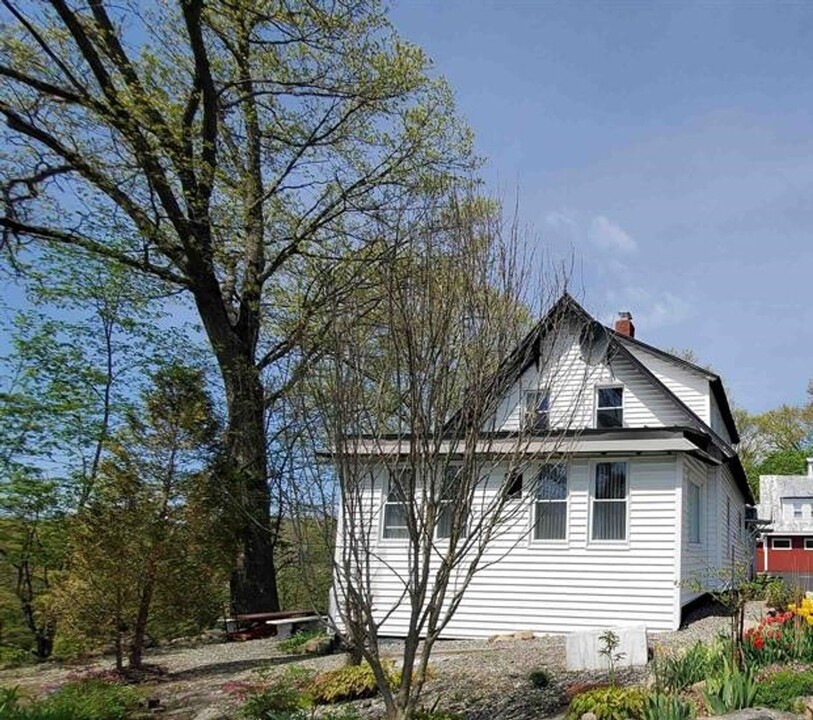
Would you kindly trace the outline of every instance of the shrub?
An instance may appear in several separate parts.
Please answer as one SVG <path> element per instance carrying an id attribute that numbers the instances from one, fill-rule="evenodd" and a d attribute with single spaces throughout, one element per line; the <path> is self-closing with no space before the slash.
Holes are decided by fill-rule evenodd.
<path id="1" fill-rule="evenodd" d="M 322 640 L 329 641 L 329 637 L 323 630 L 317 630 L 313 631 L 305 631 L 299 632 L 289 638 L 278 643 L 279 649 L 286 653 L 293 654 L 304 652 L 303 648 L 309 641 L 318 639 Z"/>
<path id="2" fill-rule="evenodd" d="M 772 578 L 765 586 L 765 592 L 764 597 L 767 605 L 772 608 L 784 611 L 788 605 L 795 602 L 799 596 L 799 591 L 791 586 L 780 578 Z"/>
<path id="3" fill-rule="evenodd" d="M 306 697 L 293 685 L 283 682 L 277 684 L 261 688 L 247 694 L 245 702 L 240 709 L 240 715 L 247 720 L 281 720 L 295 717 L 299 711 L 306 709 L 309 704 Z"/>
<path id="4" fill-rule="evenodd" d="M 378 688 L 372 668 L 367 664 L 348 666 L 317 674 L 307 687 L 307 692 L 316 704 L 325 704 L 371 697 L 378 693 Z M 389 684 L 395 687 L 400 681 L 400 674 L 387 665 L 385 670 Z"/>
<path id="5" fill-rule="evenodd" d="M 720 644 L 707 645 L 699 641 L 692 646 L 682 652 L 656 657 L 654 668 L 656 687 L 668 693 L 677 693 L 694 684 L 716 673 L 721 670 L 726 652 Z"/>
<path id="6" fill-rule="evenodd" d="M 542 669 L 532 671 L 529 675 L 529 680 L 532 685 L 537 688 L 544 688 L 548 686 L 551 680 L 548 671 Z"/>
<path id="7" fill-rule="evenodd" d="M 789 711 L 794 709 L 795 702 L 799 697 L 813 694 L 813 671 L 799 672 L 788 670 L 784 670 L 769 676 L 758 685 L 756 693 L 755 704 L 775 709 Z"/>
<path id="8" fill-rule="evenodd" d="M 643 720 L 692 720 L 696 715 L 694 706 L 689 703 L 684 701 L 679 696 L 657 693 L 646 697 L 643 714 L 642 716 Z"/>
<path id="9" fill-rule="evenodd" d="M 640 720 L 643 716 L 645 701 L 645 694 L 640 688 L 613 687 L 607 687 L 588 691 L 574 697 L 570 704 L 567 716 L 568 720 L 578 720 L 585 713 L 592 712 L 598 720 Z"/>
<path id="10" fill-rule="evenodd" d="M 33 662 L 34 658 L 31 652 L 22 648 L 9 646 L 4 646 L 0 648 L 0 669 L 11 668 L 18 667 Z"/>
<path id="11" fill-rule="evenodd" d="M 24 707 L 19 702 L 19 696 L 16 690 L 0 690 L 0 716 L 5 720 L 123 720 L 140 704 L 140 697 L 137 691 L 130 687 L 98 681 L 86 681 L 67 684 L 50 696 Z"/>
<path id="12" fill-rule="evenodd" d="M 731 711 L 753 707 L 758 686 L 752 669 L 747 667 L 743 670 L 728 664 L 720 675 L 707 678 L 706 687 L 703 694 L 710 714 L 723 714 Z"/>

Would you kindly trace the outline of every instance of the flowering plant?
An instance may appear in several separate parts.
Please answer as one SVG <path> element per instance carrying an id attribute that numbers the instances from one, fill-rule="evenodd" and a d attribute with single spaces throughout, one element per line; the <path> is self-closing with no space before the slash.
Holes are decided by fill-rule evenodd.
<path id="1" fill-rule="evenodd" d="M 813 599 L 806 598 L 799 603 L 788 605 L 785 612 L 774 612 L 763 618 L 758 625 L 745 631 L 743 641 L 743 653 L 748 664 L 754 663 L 759 665 L 792 660 L 808 660 L 813 658 Z"/>

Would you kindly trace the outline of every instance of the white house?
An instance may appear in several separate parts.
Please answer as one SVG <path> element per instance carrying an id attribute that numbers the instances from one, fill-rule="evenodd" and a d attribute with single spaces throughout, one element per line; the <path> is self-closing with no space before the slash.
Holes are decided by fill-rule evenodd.
<path id="1" fill-rule="evenodd" d="M 551 633 L 641 624 L 654 631 L 678 628 L 683 608 L 703 593 L 698 585 L 736 561 L 747 562 L 749 555 L 744 523 L 746 506 L 754 502 L 735 448 L 739 438 L 719 375 L 637 340 L 630 314 L 622 313 L 614 328 L 601 327 L 570 295 L 564 295 L 504 364 L 508 387 L 489 431 L 491 437 L 510 438 L 530 423 L 545 430 L 538 443 L 528 442 L 528 453 L 539 453 L 540 446 L 564 438 L 556 465 L 530 463 L 524 472 L 537 478 L 533 497 L 524 497 L 521 477 L 512 491 L 526 501 L 510 527 L 490 544 L 484 558 L 488 565 L 475 575 L 442 637 L 473 638 L 526 630 Z M 384 469 L 370 486 L 368 507 L 373 515 L 369 578 L 377 611 L 386 616 L 381 635 L 404 635 L 410 608 L 398 604 L 405 587 L 400 574 L 410 562 L 399 524 L 398 499 L 388 495 Z M 486 493 L 504 491 L 507 468 L 495 467 L 485 481 Z M 565 318 L 555 342 L 548 337 L 551 316 Z M 369 452 L 372 461 L 385 450 L 379 442 Z"/>

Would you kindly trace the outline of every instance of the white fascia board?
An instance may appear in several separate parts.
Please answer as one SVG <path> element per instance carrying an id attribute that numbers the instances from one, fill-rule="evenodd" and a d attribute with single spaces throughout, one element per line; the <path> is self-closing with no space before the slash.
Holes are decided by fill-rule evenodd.
<path id="1" fill-rule="evenodd" d="M 478 454 L 495 455 L 534 455 L 557 454 L 580 455 L 609 454 L 627 455 L 645 453 L 695 452 L 700 449 L 689 440 L 682 437 L 653 439 L 591 439 L 577 438 L 556 439 L 558 438 L 534 440 L 500 439 L 478 441 L 475 451 Z M 389 440 L 356 440 L 353 448 L 346 451 L 347 455 L 380 456 L 394 456 L 411 454 L 409 441 Z M 465 443 L 461 441 L 444 441 L 431 453 L 444 454 L 462 454 L 465 450 Z"/>

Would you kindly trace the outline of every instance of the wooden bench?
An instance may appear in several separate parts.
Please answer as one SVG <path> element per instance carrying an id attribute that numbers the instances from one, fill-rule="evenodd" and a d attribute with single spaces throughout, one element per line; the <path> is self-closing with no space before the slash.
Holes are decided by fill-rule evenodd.
<path id="1" fill-rule="evenodd" d="M 321 617 L 307 611 L 290 611 L 288 612 L 254 613 L 237 615 L 232 618 L 225 618 L 227 637 L 231 640 L 247 640 L 277 636 L 280 640 L 290 637 L 297 625 L 302 625 L 319 621 Z"/>

